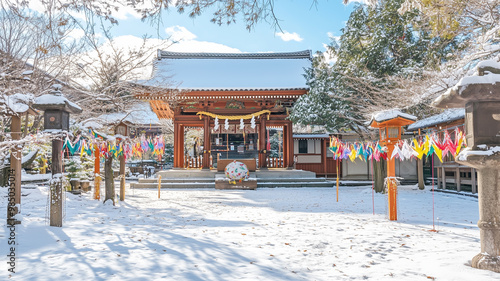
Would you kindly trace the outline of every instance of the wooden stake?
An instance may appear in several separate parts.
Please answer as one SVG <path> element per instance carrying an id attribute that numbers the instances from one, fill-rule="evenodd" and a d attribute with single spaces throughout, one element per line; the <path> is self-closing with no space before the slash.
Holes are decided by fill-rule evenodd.
<path id="1" fill-rule="evenodd" d="M 337 192 L 336 190 L 337 197 L 337 203 L 339 200 L 339 160 L 337 157 L 337 166 L 336 164 L 337 172 L 336 186 Z"/>
<path id="2" fill-rule="evenodd" d="M 158 199 L 160 199 L 161 182 L 161 175 L 159 175 L 158 178 Z"/>

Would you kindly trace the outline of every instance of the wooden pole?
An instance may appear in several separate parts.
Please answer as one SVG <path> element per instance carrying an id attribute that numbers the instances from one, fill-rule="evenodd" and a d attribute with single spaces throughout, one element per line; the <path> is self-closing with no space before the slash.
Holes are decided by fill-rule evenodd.
<path id="1" fill-rule="evenodd" d="M 95 176 L 94 183 L 94 199 L 99 200 L 100 200 L 100 184 L 101 180 L 100 173 L 100 149 L 98 145 L 96 143 L 94 152 L 95 156 L 94 175 Z"/>
<path id="2" fill-rule="evenodd" d="M 417 159 L 417 167 L 418 183 L 418 187 L 420 190 L 424 190 L 425 188 L 424 178 L 423 169 L 423 159 Z"/>
<path id="3" fill-rule="evenodd" d="M 125 197 L 125 156 L 123 155 L 121 155 L 119 161 L 120 159 L 120 199 L 118 200 L 123 201 L 124 201 Z"/>
<path id="4" fill-rule="evenodd" d="M 337 172 L 336 187 L 336 192 L 337 196 L 336 197 L 338 203 L 339 199 L 339 158 L 337 158 L 336 168 Z"/>
<path id="5" fill-rule="evenodd" d="M 263 154 L 263 151 L 267 150 L 267 143 L 266 136 L 267 131 L 266 128 L 266 117 L 262 116 L 260 118 L 259 145 L 259 165 L 261 169 L 267 169 L 267 152 Z"/>
<path id="6" fill-rule="evenodd" d="M 19 145 L 17 145 L 11 149 L 10 162 L 10 171 L 8 176 L 10 185 L 9 188 L 9 193 L 11 192 L 13 186 L 14 196 L 14 206 L 9 205 L 7 215 L 7 217 L 9 224 L 18 224 L 21 222 L 18 220 L 13 220 L 13 218 L 19 211 L 21 200 L 21 183 L 22 149 Z M 18 116 L 12 116 L 11 123 L 11 134 L 12 140 L 19 140 L 21 137 L 21 118 Z M 9 203 L 11 199 L 12 194 L 10 194 Z"/>
<path id="7" fill-rule="evenodd" d="M 210 139 L 211 141 L 210 134 L 210 121 L 208 116 L 204 116 L 204 148 L 202 160 L 202 168 L 205 169 L 210 169 L 210 154 L 211 146 Z"/>
<path id="8" fill-rule="evenodd" d="M 15 176 L 15 204 L 21 204 L 21 175 L 22 153 L 22 148 L 18 145 L 11 150 L 10 163 L 10 169 L 14 170 Z M 11 127 L 11 135 L 13 140 L 20 140 L 21 136 L 21 118 L 18 116 L 12 116 Z"/>
<path id="9" fill-rule="evenodd" d="M 392 222 L 397 220 L 397 185 L 395 177 L 395 160 L 393 157 L 391 160 L 391 156 L 394 149 L 394 143 L 387 143 L 388 152 L 387 153 L 388 156 L 387 161 L 387 178 L 388 196 L 389 218 Z"/>
<path id="10" fill-rule="evenodd" d="M 63 211 L 63 200 L 62 177 L 63 179 L 62 170 L 62 139 L 52 139 L 52 176 L 53 182 L 50 187 L 50 226 L 62 227 Z"/>
<path id="11" fill-rule="evenodd" d="M 161 182 L 161 175 L 159 175 L 158 178 L 158 199 L 160 199 Z"/>

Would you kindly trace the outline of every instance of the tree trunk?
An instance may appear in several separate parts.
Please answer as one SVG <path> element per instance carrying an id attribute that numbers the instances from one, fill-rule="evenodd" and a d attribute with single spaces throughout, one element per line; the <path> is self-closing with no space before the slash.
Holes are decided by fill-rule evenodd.
<path id="1" fill-rule="evenodd" d="M 0 174 L 0 187 L 5 187 L 7 186 L 8 178 L 8 171 L 10 168 L 10 164 L 1 169 Z"/>
<path id="2" fill-rule="evenodd" d="M 377 193 L 385 193 L 384 182 L 385 179 L 387 175 L 387 165 L 385 160 L 381 159 L 380 161 L 374 161 L 374 188 Z"/>
<path id="3" fill-rule="evenodd" d="M 417 167 L 418 183 L 418 187 L 420 190 L 424 190 L 425 188 L 424 178 L 423 167 L 423 159 L 417 159 Z"/>
<path id="4" fill-rule="evenodd" d="M 115 202 L 114 200 L 115 198 L 115 192 L 113 175 L 112 162 L 113 159 L 111 155 L 105 159 L 104 174 L 105 172 L 105 197 L 104 204 L 108 199 L 112 201 L 114 206 Z"/>
<path id="5" fill-rule="evenodd" d="M 124 201 L 125 197 L 125 157 L 126 156 L 123 155 L 119 156 L 120 164 L 120 201 Z"/>

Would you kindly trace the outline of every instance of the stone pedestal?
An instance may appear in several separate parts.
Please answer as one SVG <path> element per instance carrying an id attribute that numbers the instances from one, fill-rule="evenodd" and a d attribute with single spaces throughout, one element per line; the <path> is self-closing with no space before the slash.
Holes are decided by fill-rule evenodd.
<path id="1" fill-rule="evenodd" d="M 480 229 L 481 248 L 481 252 L 472 259 L 472 267 L 476 268 L 489 270 L 500 273 L 500 152 L 489 155 L 485 151 L 477 150 L 465 151 L 456 162 L 477 169 L 478 177 L 479 218 L 478 225 Z"/>

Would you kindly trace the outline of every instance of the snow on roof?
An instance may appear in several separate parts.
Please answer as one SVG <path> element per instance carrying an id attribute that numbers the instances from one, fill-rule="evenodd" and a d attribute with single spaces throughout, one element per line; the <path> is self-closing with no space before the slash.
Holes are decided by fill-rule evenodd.
<path id="1" fill-rule="evenodd" d="M 498 100 L 498 95 L 500 88 L 500 63 L 495 59 L 478 62 L 477 69 L 475 75 L 464 77 L 454 86 L 450 88 L 443 94 L 435 99 L 432 103 L 433 106 L 443 108 L 451 107 L 450 108 L 464 107 L 467 102 L 471 100 L 480 101 L 487 101 Z"/>
<path id="2" fill-rule="evenodd" d="M 427 118 L 418 121 L 408 126 L 407 131 L 411 131 L 429 127 L 439 124 L 453 121 L 465 118 L 465 108 L 455 108 L 453 109 L 449 109 L 439 114 L 431 116 Z"/>
<path id="3" fill-rule="evenodd" d="M 98 118 L 107 124 L 116 124 L 120 122 L 126 122 L 130 123 L 134 125 L 160 125 L 160 122 L 157 116 L 152 110 L 148 102 L 141 102 L 136 105 L 130 112 L 123 112 L 107 114 L 102 115 Z"/>
<path id="4" fill-rule="evenodd" d="M 51 86 L 54 90 L 48 94 L 45 94 L 41 96 L 36 98 L 34 102 L 33 107 L 41 110 L 47 110 L 52 105 L 59 106 L 61 109 L 68 110 L 73 113 L 80 113 L 83 109 L 75 103 L 70 101 L 62 94 L 60 90 L 63 87 L 59 84 L 55 84 Z"/>
<path id="5" fill-rule="evenodd" d="M 323 138 L 328 138 L 331 136 L 328 134 L 295 134 L 294 133 L 293 138 L 302 139 Z"/>
<path id="6" fill-rule="evenodd" d="M 311 67 L 311 51 L 307 51 L 283 53 L 182 53 L 159 51 L 158 59 L 155 63 L 152 78 L 146 81 L 137 82 L 146 86 L 169 87 L 166 82 L 179 84 L 178 89 L 185 90 L 275 90 L 308 89 L 304 76 L 306 68 Z"/>
<path id="7" fill-rule="evenodd" d="M 417 117 L 412 115 L 401 112 L 399 109 L 390 109 L 392 110 L 387 110 L 375 113 L 372 117 L 372 121 L 374 120 L 379 123 L 385 121 L 399 117 L 406 119 L 413 120 L 413 121 L 417 120 Z"/>
<path id="8" fill-rule="evenodd" d="M 500 82 L 500 74 L 494 74 L 490 73 L 490 74 L 482 76 L 470 76 L 462 78 L 456 85 L 455 87 L 465 87 L 472 84 L 495 84 Z"/>
<path id="9" fill-rule="evenodd" d="M 82 122 L 82 126 L 85 128 L 100 129 L 104 128 L 102 127 L 104 126 L 100 123 L 96 121 L 90 120 L 91 121 L 86 121 Z"/>
<path id="10" fill-rule="evenodd" d="M 7 114 L 10 111 L 16 113 L 23 113 L 28 111 L 30 102 L 33 98 L 33 94 L 25 94 L 17 93 L 9 96 L 1 97 L 0 98 L 0 105 L 2 105 L 6 108 L 2 111 L 6 111 Z"/>

